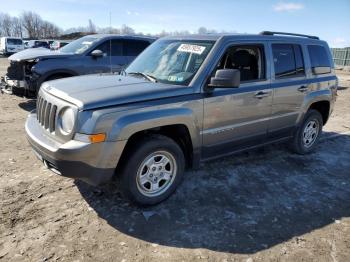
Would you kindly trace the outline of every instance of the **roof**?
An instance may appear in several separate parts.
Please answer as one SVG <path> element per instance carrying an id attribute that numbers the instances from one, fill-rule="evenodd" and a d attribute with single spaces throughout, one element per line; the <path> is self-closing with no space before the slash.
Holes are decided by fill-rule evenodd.
<path id="1" fill-rule="evenodd" d="M 147 36 L 141 35 L 129 35 L 111 34 L 93 34 L 89 35 L 85 35 L 88 37 L 103 38 L 120 38 L 133 39 L 150 40 L 155 40 L 158 38 L 154 37 Z"/>
<path id="2" fill-rule="evenodd" d="M 216 33 L 214 34 L 197 34 L 189 35 L 169 36 L 165 37 L 162 39 L 166 39 L 189 40 L 194 40 L 215 41 L 221 39 L 225 39 L 250 40 L 255 40 L 286 41 L 292 41 L 290 40 L 297 41 L 304 41 L 319 42 L 320 40 L 312 38 L 305 37 L 299 36 L 291 36 L 273 35 L 251 34 L 247 34 L 225 33 Z"/>

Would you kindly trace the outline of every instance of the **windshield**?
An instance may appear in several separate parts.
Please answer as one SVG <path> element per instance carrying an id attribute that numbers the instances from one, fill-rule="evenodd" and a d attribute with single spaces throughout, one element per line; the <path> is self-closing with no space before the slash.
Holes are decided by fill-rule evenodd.
<path id="1" fill-rule="evenodd" d="M 6 40 L 8 45 L 22 45 L 22 40 L 20 39 L 7 38 L 7 40 Z"/>
<path id="2" fill-rule="evenodd" d="M 180 85 L 188 85 L 202 64 L 214 44 L 214 41 L 202 41 L 180 40 L 158 40 L 137 57 L 126 70 L 126 74 L 132 74 L 136 75 L 135 73 L 147 75 L 154 78 L 157 82 Z"/>
<path id="3" fill-rule="evenodd" d="M 70 43 L 60 49 L 60 52 L 65 53 L 81 54 L 85 51 L 94 43 L 100 40 L 100 38 L 92 37 L 94 36 L 85 36 Z"/>

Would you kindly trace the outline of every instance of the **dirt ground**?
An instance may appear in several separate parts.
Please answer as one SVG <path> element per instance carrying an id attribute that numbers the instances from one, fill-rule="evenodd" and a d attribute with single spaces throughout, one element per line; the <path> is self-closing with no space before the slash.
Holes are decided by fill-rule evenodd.
<path id="1" fill-rule="evenodd" d="M 0 95 L 0 261 L 205 261 L 350 261 L 350 87 L 350 75 L 340 74 L 342 81 L 334 113 L 325 128 L 322 140 L 315 154 L 303 156 L 293 154 L 283 145 L 275 145 L 203 164 L 199 170 L 187 172 L 184 181 L 175 194 L 163 203 L 155 207 L 143 209 L 131 205 L 120 196 L 119 192 L 112 187 L 92 188 L 83 183 L 58 176 L 45 169 L 33 154 L 24 134 L 24 122 L 29 111 L 34 108 L 35 101 L 8 95 Z M 7 59 L 0 59 L 0 75 L 4 74 L 7 64 Z"/>

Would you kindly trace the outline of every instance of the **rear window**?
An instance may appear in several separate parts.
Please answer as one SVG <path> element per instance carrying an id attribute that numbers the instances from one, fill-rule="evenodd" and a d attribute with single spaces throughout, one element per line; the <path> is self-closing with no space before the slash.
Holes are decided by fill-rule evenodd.
<path id="1" fill-rule="evenodd" d="M 317 45 L 308 45 L 308 50 L 310 58 L 311 66 L 313 74 L 317 75 L 318 74 L 330 73 L 331 69 L 331 63 L 327 52 L 325 48 L 325 47 Z"/>
<path id="2" fill-rule="evenodd" d="M 15 39 L 7 38 L 7 44 L 10 45 L 22 45 L 22 40 L 20 39 Z"/>
<path id="3" fill-rule="evenodd" d="M 146 41 L 138 40 L 125 40 L 124 43 L 124 55 L 129 56 L 138 56 L 145 48 L 149 46 L 150 43 Z"/>
<path id="4" fill-rule="evenodd" d="M 304 76 L 305 74 L 304 63 L 301 48 L 299 45 L 289 44 L 273 44 L 272 47 L 274 64 L 275 74 L 275 78 L 284 78 L 291 77 Z"/>

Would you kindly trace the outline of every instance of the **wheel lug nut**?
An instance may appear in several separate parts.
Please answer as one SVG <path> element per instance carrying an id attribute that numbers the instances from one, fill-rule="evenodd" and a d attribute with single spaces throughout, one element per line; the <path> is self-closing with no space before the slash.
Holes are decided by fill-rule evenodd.
<path id="1" fill-rule="evenodd" d="M 156 169 L 156 167 L 153 167 L 152 170 L 155 171 Z"/>
<path id="2" fill-rule="evenodd" d="M 148 175 L 151 177 L 153 177 L 153 174 Z"/>

